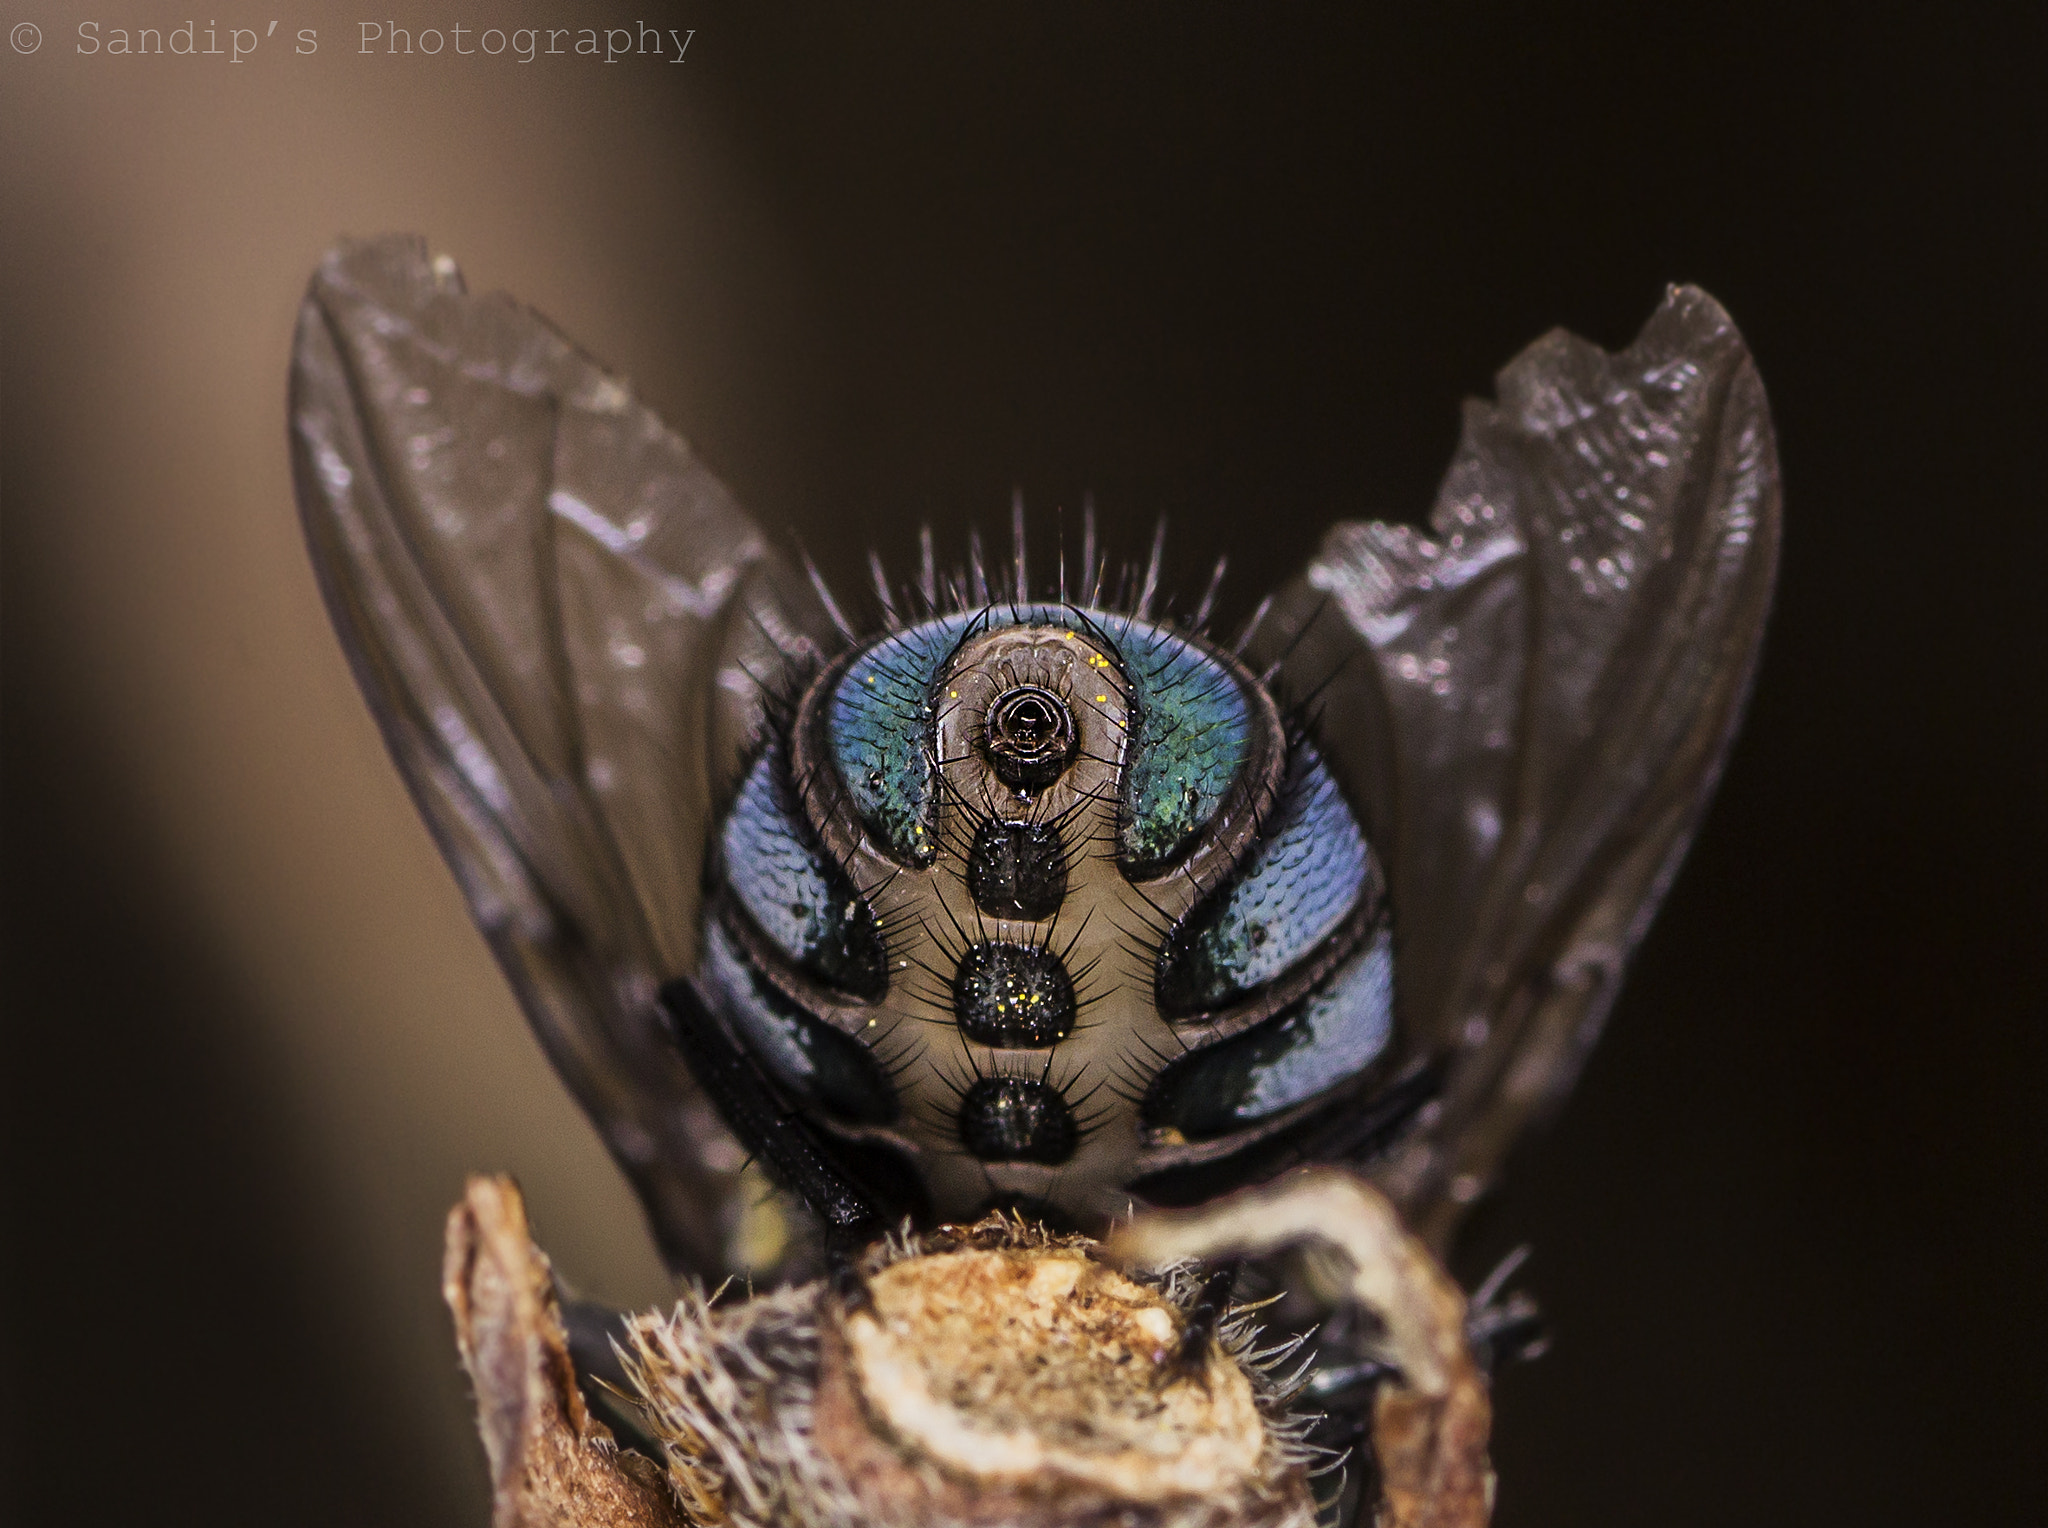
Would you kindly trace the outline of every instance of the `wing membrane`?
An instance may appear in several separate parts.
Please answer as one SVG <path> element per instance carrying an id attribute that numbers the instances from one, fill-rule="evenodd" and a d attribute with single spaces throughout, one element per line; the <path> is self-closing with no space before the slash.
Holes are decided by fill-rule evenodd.
<path id="1" fill-rule="evenodd" d="M 1425 530 L 1373 523 L 1334 526 L 1312 566 L 1278 600 L 1261 640 L 1292 688 L 1323 688 L 1323 743 L 1388 861 L 1398 942 L 1398 1010 L 1410 1043 L 1451 1060 L 1443 1106 L 1386 1171 L 1413 1216 L 1441 1232 L 1491 1175 L 1526 1120 L 1569 1088 L 1617 992 L 1622 965 L 1660 902 L 1710 794 L 1746 695 L 1775 573 L 1780 505 L 1774 444 L 1762 387 L 1741 339 L 1722 309 L 1698 289 L 1675 288 L 1632 346 L 1615 356 L 1559 331 L 1535 343 L 1499 374 L 1497 401 L 1468 403 L 1462 440 Z"/>
<path id="2" fill-rule="evenodd" d="M 654 994 L 663 981 L 695 969 L 702 856 L 714 800 L 730 783 L 759 718 L 759 683 L 806 644 L 820 617 L 810 596 L 767 551 L 755 527 L 680 439 L 536 315 L 501 296 L 474 297 L 413 238 L 345 244 L 329 255 L 309 285 L 293 360 L 291 420 L 300 511 L 329 608 L 390 748 L 545 1047 L 640 1190 L 671 1263 L 711 1273 L 720 1263 L 721 1132 L 665 1038 Z"/>

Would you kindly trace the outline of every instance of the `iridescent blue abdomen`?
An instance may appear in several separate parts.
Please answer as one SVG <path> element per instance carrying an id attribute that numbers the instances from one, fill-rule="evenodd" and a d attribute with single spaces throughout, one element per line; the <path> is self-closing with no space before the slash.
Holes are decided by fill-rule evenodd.
<path id="1" fill-rule="evenodd" d="M 963 1216 L 991 1201 L 1028 1201 L 1086 1220 L 1119 1212 L 1139 1181 L 1291 1127 L 1372 1077 L 1394 1038 L 1392 950 L 1379 866 L 1358 822 L 1308 738 L 1284 727 L 1277 703 L 1232 655 L 1173 627 L 1106 611 L 1049 603 L 953 610 L 856 646 L 820 672 L 752 767 L 720 833 L 724 895 L 713 904 L 712 987 L 737 1038 L 823 1130 L 905 1157 L 942 1216 Z"/>

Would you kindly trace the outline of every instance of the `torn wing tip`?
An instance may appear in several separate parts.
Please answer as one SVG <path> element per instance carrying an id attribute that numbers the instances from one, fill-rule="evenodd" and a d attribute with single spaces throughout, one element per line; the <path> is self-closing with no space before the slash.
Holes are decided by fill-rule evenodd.
<path id="1" fill-rule="evenodd" d="M 1749 359 L 1747 343 L 1725 307 L 1712 294 L 1694 283 L 1668 283 L 1662 302 L 1647 319 L 1630 345 L 1617 355 L 1617 360 L 1636 372 L 1664 361 L 1685 357 L 1713 363 L 1711 369 L 1726 373 Z"/>

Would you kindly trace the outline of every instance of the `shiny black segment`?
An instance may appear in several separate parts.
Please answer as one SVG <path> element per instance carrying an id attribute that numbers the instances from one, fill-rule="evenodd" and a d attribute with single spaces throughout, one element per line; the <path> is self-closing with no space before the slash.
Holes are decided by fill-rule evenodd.
<path id="1" fill-rule="evenodd" d="M 1364 1071 L 1384 1053 L 1392 1038 L 1392 937 L 1383 929 L 1367 948 L 1338 968 L 1326 985 L 1279 1016 L 1243 1034 L 1177 1060 L 1162 1071 L 1142 1104 L 1142 1121 L 1150 1128 L 1175 1130 L 1187 1141 L 1204 1141 L 1232 1132 L 1307 1100 Z"/>
<path id="2" fill-rule="evenodd" d="M 887 956 L 881 934 L 869 904 L 842 877 L 841 888 L 846 899 L 841 905 L 842 917 L 832 924 L 828 937 L 821 940 L 803 967 L 826 983 L 860 999 L 880 1000 L 888 991 Z"/>
<path id="3" fill-rule="evenodd" d="M 996 775 L 1015 790 L 1035 789 L 1052 783 L 1067 767 L 1074 754 L 1077 736 L 1073 718 L 1062 698 L 1039 685 L 1015 685 L 998 696 L 986 711 L 984 746 Z"/>
<path id="4" fill-rule="evenodd" d="M 875 1054 L 859 1041 L 804 1011 L 791 1001 L 745 958 L 725 930 L 714 922 L 707 939 L 704 975 L 707 986 L 722 995 L 724 1014 L 753 1058 L 791 1097 L 853 1124 L 886 1124 L 897 1116 L 899 1102 Z"/>
<path id="5" fill-rule="evenodd" d="M 854 1038 L 797 1012 L 798 1043 L 805 1048 L 812 1066 L 812 1098 L 825 1112 L 850 1123 L 881 1125 L 891 1123 L 898 1115 L 898 1100 L 874 1054 Z"/>
<path id="6" fill-rule="evenodd" d="M 1168 1167 L 1137 1178 L 1126 1186 L 1139 1200 L 1164 1209 L 1196 1206 L 1249 1183 L 1258 1183 L 1303 1162 L 1329 1161 L 1363 1164 L 1379 1156 L 1412 1127 L 1421 1111 L 1442 1094 L 1442 1068 L 1432 1064 L 1397 1078 L 1371 1094 L 1340 1090 L 1309 1116 L 1273 1134 L 1254 1137 L 1242 1150 L 1215 1158 Z"/>
<path id="7" fill-rule="evenodd" d="M 1054 1165 L 1068 1160 L 1078 1144 L 1079 1132 L 1071 1112 L 1058 1090 L 1047 1083 L 1012 1077 L 992 1077 L 980 1079 L 968 1089 L 959 1107 L 958 1122 L 960 1141 L 973 1156 L 985 1162 L 1031 1162 Z"/>
<path id="8" fill-rule="evenodd" d="M 1063 901 L 1068 880 L 1064 848 L 1058 828 L 1049 824 L 1015 823 L 991 819 L 977 831 L 968 859 L 967 886 L 978 908 L 991 916 L 1035 920 L 1050 918 Z"/>
<path id="9" fill-rule="evenodd" d="M 966 1038 L 990 1047 L 1040 1049 L 1053 1046 L 1073 1032 L 1076 1005 L 1071 979 L 1058 956 L 1046 948 L 990 941 L 971 948 L 959 963 L 952 988 L 957 1023 Z"/>

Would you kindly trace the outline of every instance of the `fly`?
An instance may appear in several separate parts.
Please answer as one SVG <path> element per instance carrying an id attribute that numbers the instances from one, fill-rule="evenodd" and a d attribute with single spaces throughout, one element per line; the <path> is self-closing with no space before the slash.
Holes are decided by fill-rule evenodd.
<path id="1" fill-rule="evenodd" d="M 1242 630 L 1211 630 L 1214 586 L 1185 622 L 1162 611 L 1158 560 L 1119 570 L 1084 523 L 1077 556 L 1030 564 L 1020 510 L 1007 564 L 942 568 L 927 532 L 911 578 L 875 573 L 872 621 L 854 622 L 820 579 L 782 557 L 679 438 L 540 318 L 503 296 L 475 297 L 413 238 L 339 246 L 313 276 L 295 347 L 290 414 L 299 501 L 326 602 L 386 740 L 545 1047 L 636 1186 L 671 1266 L 711 1278 L 733 1269 L 750 1198 L 736 1164 L 755 1156 L 837 1248 L 856 1248 L 902 1220 L 962 1220 L 995 1203 L 1088 1231 L 1144 1205 L 1189 1205 L 1312 1160 L 1364 1170 L 1439 1247 L 1528 1123 L 1569 1090 L 1702 814 L 1741 712 L 1772 591 L 1781 512 L 1771 423 L 1755 367 L 1725 312 L 1697 288 L 1673 288 L 1633 344 L 1615 355 L 1556 331 L 1504 368 L 1495 402 L 1475 402 L 1426 527 L 1344 521 Z"/>

